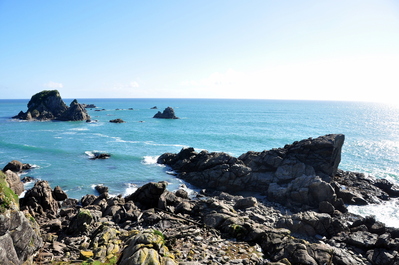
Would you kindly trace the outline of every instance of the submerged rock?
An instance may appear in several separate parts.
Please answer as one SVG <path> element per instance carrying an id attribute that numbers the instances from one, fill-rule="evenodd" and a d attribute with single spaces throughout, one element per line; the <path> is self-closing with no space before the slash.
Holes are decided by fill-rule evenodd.
<path id="1" fill-rule="evenodd" d="M 114 123 L 125 123 L 125 121 L 121 119 L 117 118 L 119 119 L 114 119 L 109 121 L 109 122 Z"/>

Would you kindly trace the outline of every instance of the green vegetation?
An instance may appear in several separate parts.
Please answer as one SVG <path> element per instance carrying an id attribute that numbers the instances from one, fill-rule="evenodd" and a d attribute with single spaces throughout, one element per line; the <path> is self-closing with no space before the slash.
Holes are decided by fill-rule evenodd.
<path id="1" fill-rule="evenodd" d="M 52 96 L 60 97 L 60 94 L 58 90 L 46 90 L 39 92 L 32 96 L 31 101 L 32 102 L 40 102 L 44 100 L 46 98 Z"/>
<path id="2" fill-rule="evenodd" d="M 38 102 L 42 102 L 44 103 L 47 98 L 52 96 L 56 97 L 60 97 L 60 94 L 58 90 L 44 90 L 32 96 L 31 100 L 28 103 L 28 111 L 32 111 L 31 112 L 35 110 L 34 108 L 38 106 L 36 105 L 40 103 Z M 32 116 L 34 116 L 33 114 L 32 112 Z"/>
<path id="3" fill-rule="evenodd" d="M 0 213 L 4 213 L 7 209 L 19 209 L 19 199 L 17 195 L 7 186 L 9 186 L 6 180 L 6 177 L 2 171 L 0 171 Z"/>
<path id="4" fill-rule="evenodd" d="M 153 232 L 154 235 L 157 235 L 161 237 L 164 242 L 165 239 L 165 235 L 163 235 L 163 233 L 159 231 L 154 229 Z"/>
<path id="5" fill-rule="evenodd" d="M 240 225 L 236 224 L 232 224 L 230 225 L 229 226 L 229 234 L 234 237 L 236 238 L 240 238 L 245 236 L 248 232 L 246 228 Z"/>

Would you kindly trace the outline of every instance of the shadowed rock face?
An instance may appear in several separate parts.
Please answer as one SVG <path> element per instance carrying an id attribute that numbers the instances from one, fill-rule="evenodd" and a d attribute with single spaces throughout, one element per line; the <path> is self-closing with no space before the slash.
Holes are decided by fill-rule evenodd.
<path id="1" fill-rule="evenodd" d="M 295 142 L 282 148 L 259 152 L 250 151 L 236 158 L 224 153 L 210 153 L 206 151 L 195 152 L 193 148 L 184 148 L 177 154 L 166 153 L 159 157 L 158 163 L 168 165 L 179 172 L 180 177 L 198 187 L 234 192 L 241 191 L 257 191 L 267 193 L 270 198 L 284 205 L 296 207 L 303 205 L 318 207 L 320 202 L 325 201 L 332 203 L 336 202 L 334 190 L 329 183 L 336 172 L 341 159 L 341 151 L 345 136 L 341 134 L 330 134 L 313 139 L 311 138 Z"/>
<path id="2" fill-rule="evenodd" d="M 173 108 L 169 107 L 167 107 L 162 113 L 159 111 L 155 114 L 153 118 L 170 119 L 179 119 L 179 118 L 175 116 L 175 112 L 174 112 Z"/>
<path id="3" fill-rule="evenodd" d="M 85 120 L 89 120 L 90 118 L 85 109 L 83 105 L 78 103 L 76 99 L 71 103 L 69 107 L 65 104 L 57 90 L 46 90 L 36 94 L 32 96 L 31 100 L 27 104 L 28 109 L 26 113 L 22 111 L 17 115 L 12 118 L 24 120 L 41 120 L 39 121 L 48 120 L 76 121 Z"/>

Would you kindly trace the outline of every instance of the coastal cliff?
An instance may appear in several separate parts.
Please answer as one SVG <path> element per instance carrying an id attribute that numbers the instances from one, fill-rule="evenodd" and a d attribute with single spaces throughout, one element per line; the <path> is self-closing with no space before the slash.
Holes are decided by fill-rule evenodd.
<path id="1" fill-rule="evenodd" d="M 190 196 L 184 186 L 173 192 L 167 189 L 168 183 L 163 181 L 147 183 L 128 196 L 109 196 L 107 188 L 97 189 L 101 194 L 84 196 L 80 200 L 72 199 L 59 187 L 51 188 L 46 180 L 36 181 L 33 188 L 27 191 L 18 208 L 16 198 L 6 210 L 23 213 L 35 222 L 29 225 L 36 232 L 34 223 L 40 226 L 41 241 L 34 237 L 34 248 L 14 264 L 21 264 L 28 259 L 37 264 L 51 264 L 55 262 L 90 264 L 93 260 L 106 264 L 271 264 L 399 264 L 399 229 L 386 226 L 372 216 L 362 217 L 348 212 L 346 204 L 378 203 L 399 195 L 397 186 L 386 180 L 375 180 L 360 173 L 348 172 L 338 169 L 344 137 L 340 134 L 332 134 L 295 142 L 284 147 L 261 152 L 248 152 L 236 158 L 224 153 L 195 152 L 193 148 L 184 148 L 177 154 L 162 154 L 158 161 L 167 164 L 176 170 L 178 176 L 202 189 L 199 193 Z M 3 235 L 10 235 L 14 229 L 1 225 L 0 248 L 8 247 L 8 241 L 1 241 Z M 13 168 L 17 171 L 22 170 L 22 163 L 14 162 L 4 168 Z M 14 194 L 8 185 L 0 194 Z M 0 254 L 0 264 L 7 264 L 7 257 Z M 14 246 L 17 254 L 18 247 Z"/>
<path id="2" fill-rule="evenodd" d="M 73 121 L 90 120 L 90 116 L 88 115 L 84 105 L 78 103 L 76 99 L 72 101 L 69 107 L 65 104 L 57 90 L 46 90 L 41 92 L 40 92 L 33 95 L 27 105 L 28 109 L 26 112 L 21 111 L 19 114 L 13 117 L 14 119 L 27 120 L 40 120 L 38 121 L 50 120 Z"/>

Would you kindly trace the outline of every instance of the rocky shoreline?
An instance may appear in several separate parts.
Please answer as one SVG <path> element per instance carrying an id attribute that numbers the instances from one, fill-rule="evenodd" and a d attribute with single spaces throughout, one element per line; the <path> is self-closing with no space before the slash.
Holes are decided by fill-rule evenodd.
<path id="1" fill-rule="evenodd" d="M 0 264 L 179 264 L 183 265 L 204 264 L 399 264 L 399 229 L 386 226 L 372 216 L 362 217 L 348 212 L 347 204 L 361 205 L 378 203 L 399 196 L 399 188 L 386 180 L 377 180 L 360 173 L 343 171 L 338 168 L 345 136 L 337 134 L 306 139 L 280 148 L 262 152 L 248 152 L 236 158 L 224 153 L 197 152 L 192 148 L 184 148 L 177 154 L 163 154 L 157 161 L 174 169 L 179 177 L 203 190 L 191 198 L 184 187 L 174 192 L 167 190 L 167 182 L 147 183 L 128 196 L 109 197 L 106 186 L 99 188 L 100 195 L 85 195 L 80 200 L 72 199 L 59 187 L 51 188 L 46 181 L 36 181 L 33 188 L 27 191 L 24 198 L 19 199 L 14 195 L 22 192 L 18 172 L 29 166 L 17 161 L 10 162 L 0 173 Z"/>

